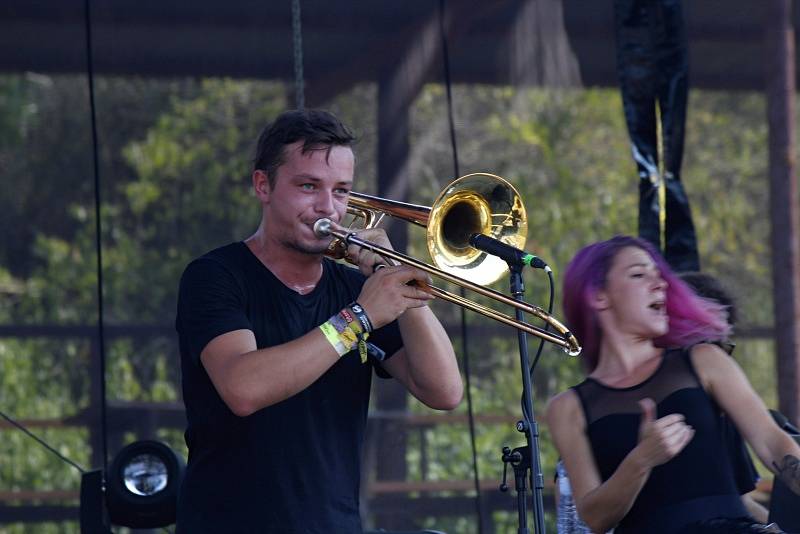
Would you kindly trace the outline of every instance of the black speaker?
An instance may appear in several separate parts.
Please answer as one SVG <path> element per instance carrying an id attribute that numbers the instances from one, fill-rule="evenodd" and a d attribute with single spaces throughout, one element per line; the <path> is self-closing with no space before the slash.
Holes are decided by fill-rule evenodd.
<path id="1" fill-rule="evenodd" d="M 80 490 L 80 532 L 83 534 L 111 534 L 106 511 L 103 490 L 103 470 L 86 471 L 82 476 Z"/>

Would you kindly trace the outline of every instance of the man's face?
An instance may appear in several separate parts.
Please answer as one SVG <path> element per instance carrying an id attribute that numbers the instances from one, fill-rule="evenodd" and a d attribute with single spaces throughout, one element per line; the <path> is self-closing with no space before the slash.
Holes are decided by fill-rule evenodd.
<path id="1" fill-rule="evenodd" d="M 321 254 L 326 250 L 331 238 L 319 238 L 314 234 L 313 225 L 319 218 L 327 218 L 339 223 L 345 215 L 349 194 L 352 187 L 354 170 L 354 156 L 350 147 L 334 146 L 328 151 L 326 147 L 302 153 L 302 140 L 284 147 L 285 163 L 276 170 L 275 187 L 261 197 L 265 207 L 266 232 L 284 246 L 309 254 Z"/>

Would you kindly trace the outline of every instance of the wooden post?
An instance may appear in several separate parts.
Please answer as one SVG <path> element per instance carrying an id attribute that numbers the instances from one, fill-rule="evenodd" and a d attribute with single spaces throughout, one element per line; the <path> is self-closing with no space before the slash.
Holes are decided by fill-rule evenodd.
<path id="1" fill-rule="evenodd" d="M 377 151 L 378 196 L 403 201 L 409 201 L 410 179 L 408 170 L 410 147 L 410 107 L 422 88 L 429 73 L 439 58 L 440 51 L 437 19 L 434 12 L 424 26 L 418 39 L 407 49 L 387 52 L 385 66 L 378 82 L 377 125 L 378 136 Z M 408 435 L 406 427 L 397 421 L 382 421 L 376 433 L 376 479 L 381 480 L 407 480 L 406 454 Z M 394 380 L 388 381 L 380 380 L 376 388 L 376 407 L 383 411 L 405 411 L 407 407 L 407 392 L 402 384 Z M 408 224 L 388 217 L 383 224 L 395 249 L 406 252 L 408 244 Z M 376 516 L 376 526 L 385 529 L 413 529 L 412 519 L 403 514 L 381 515 Z"/>
<path id="2" fill-rule="evenodd" d="M 768 0 L 765 4 L 765 44 L 766 90 L 769 137 L 769 200 L 775 328 L 776 352 L 776 367 L 778 386 L 779 409 L 795 424 L 800 423 L 800 297 L 798 246 L 798 195 L 795 167 L 794 101 L 795 95 L 795 53 L 790 0 Z"/>
<path id="3" fill-rule="evenodd" d="M 408 201 L 409 179 L 407 168 L 409 149 L 409 106 L 415 95 L 403 94 L 395 76 L 387 76 L 378 83 L 378 134 L 377 153 L 378 195 L 396 200 Z M 408 437 L 406 428 L 398 422 L 382 420 L 375 434 L 377 458 L 375 464 L 377 480 L 406 480 L 407 475 L 406 454 Z M 376 407 L 382 411 L 405 411 L 407 407 L 407 394 L 403 385 L 397 380 L 379 380 L 376 389 Z M 401 221 L 393 221 L 389 216 L 383 224 L 395 249 L 406 252 L 408 243 L 408 225 Z M 411 528 L 411 525 L 401 524 L 402 519 L 397 515 L 381 515 L 376 518 L 376 526 L 385 529 Z"/>

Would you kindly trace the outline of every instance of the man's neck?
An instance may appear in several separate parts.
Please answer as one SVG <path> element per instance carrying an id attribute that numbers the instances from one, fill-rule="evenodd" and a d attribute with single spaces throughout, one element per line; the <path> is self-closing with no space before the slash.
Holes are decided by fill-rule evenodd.
<path id="1" fill-rule="evenodd" d="M 271 240 L 265 235 L 260 227 L 256 233 L 244 241 L 253 254 L 260 260 L 262 264 L 276 276 L 287 287 L 301 294 L 310 293 L 316 286 L 322 275 L 322 255 L 313 255 L 296 250 Z"/>

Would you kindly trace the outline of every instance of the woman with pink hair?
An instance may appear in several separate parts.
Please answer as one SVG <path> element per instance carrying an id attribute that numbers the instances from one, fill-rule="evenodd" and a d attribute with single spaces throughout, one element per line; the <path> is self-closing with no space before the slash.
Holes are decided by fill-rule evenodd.
<path id="1" fill-rule="evenodd" d="M 547 419 L 553 439 L 569 474 L 579 514 L 593 532 L 665 534 L 767 532 L 764 527 L 748 517 L 738 493 L 719 426 L 720 409 L 729 415 L 763 463 L 800 494 L 800 447 L 772 421 L 765 406 L 734 361 L 717 346 L 703 341 L 728 338 L 729 328 L 722 306 L 699 297 L 669 269 L 668 265 L 648 242 L 632 237 L 620 236 L 582 248 L 569 265 L 564 276 L 564 311 L 569 328 L 583 344 L 584 365 L 588 375 L 583 382 L 551 399 L 547 409 Z"/>

